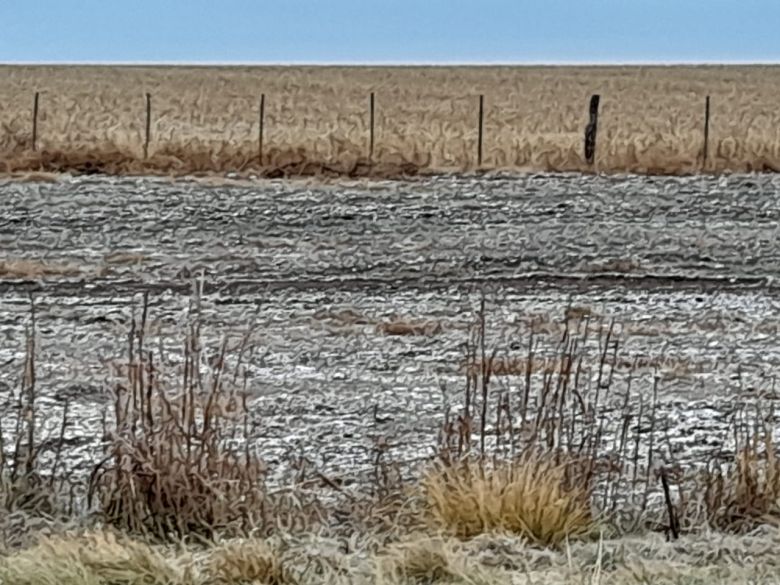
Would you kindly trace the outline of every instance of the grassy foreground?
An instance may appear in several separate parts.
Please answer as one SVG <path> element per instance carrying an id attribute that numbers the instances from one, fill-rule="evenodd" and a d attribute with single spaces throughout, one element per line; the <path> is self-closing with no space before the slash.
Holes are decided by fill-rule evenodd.
<path id="1" fill-rule="evenodd" d="M 767 529 L 756 535 L 736 537 L 714 533 L 688 537 L 671 544 L 656 536 L 628 539 L 573 542 L 559 551 L 541 550 L 512 535 L 491 533 L 463 541 L 434 536 L 411 535 L 391 545 L 375 546 L 365 543 L 351 551 L 349 542 L 315 537 L 263 540 L 238 540 L 205 547 L 155 546 L 101 532 L 45 538 L 38 545 L 0 559 L 0 582 L 18 585 L 197 585 L 359 583 L 372 584 L 455 583 L 472 584 L 542 584 L 597 583 L 621 585 L 646 584 L 750 584 L 780 582 L 780 560 L 776 553 L 780 538 L 777 529 Z"/>

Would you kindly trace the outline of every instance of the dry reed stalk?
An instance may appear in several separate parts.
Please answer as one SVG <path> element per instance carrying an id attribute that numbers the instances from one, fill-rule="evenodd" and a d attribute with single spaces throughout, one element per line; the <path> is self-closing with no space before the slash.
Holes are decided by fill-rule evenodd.
<path id="1" fill-rule="evenodd" d="M 14 420 L 14 429 L 10 453 L 6 452 L 5 436 L 0 431 L 0 505 L 7 513 L 19 510 L 36 515 L 53 516 L 62 514 L 69 475 L 69 469 L 63 475 L 59 473 L 63 448 L 65 441 L 65 430 L 69 423 L 69 402 L 65 404 L 60 422 L 58 436 L 50 439 L 41 436 L 38 423 L 42 416 L 51 417 L 51 413 L 42 413 L 38 400 L 36 366 L 37 345 L 36 341 L 37 335 L 36 313 L 34 297 L 30 294 L 30 323 L 26 328 L 24 370 L 21 379 L 21 388 L 11 412 L 6 415 Z M 53 461 L 50 466 L 43 465 L 40 456 L 49 451 L 53 452 Z"/>
<path id="2" fill-rule="evenodd" d="M 713 457 L 699 477 L 693 493 L 700 495 L 696 499 L 702 504 L 706 522 L 711 526 L 722 531 L 744 533 L 762 524 L 780 525 L 780 462 L 771 429 L 765 425 L 766 416 L 760 404 L 756 406 L 755 417 L 751 422 L 743 408 L 733 422 L 733 432 L 736 437 L 735 452 L 731 460 L 724 465 L 721 457 Z M 696 521 L 696 510 L 683 510 L 681 516 L 694 514 L 694 518 L 685 518 L 689 524 Z M 745 417 L 741 424 L 737 418 L 741 416 Z"/>
<path id="3" fill-rule="evenodd" d="M 131 361 L 126 383 L 116 386 L 114 416 L 105 432 L 110 438 L 104 460 L 96 466 L 90 479 L 89 500 L 97 499 L 101 514 L 108 523 L 134 533 L 147 533 L 160 538 L 193 534 L 211 537 L 217 532 L 264 527 L 267 502 L 264 485 L 265 467 L 260 459 L 243 446 L 235 446 L 251 439 L 247 436 L 236 437 L 236 428 L 248 429 L 246 400 L 236 388 L 226 387 L 224 377 L 226 345 L 224 341 L 209 384 L 203 384 L 199 374 L 201 346 L 198 301 L 185 340 L 186 359 L 183 382 L 171 388 L 157 374 L 152 353 L 144 350 L 149 296 L 145 294 L 139 326 L 133 317 L 127 350 Z"/>
<path id="4" fill-rule="evenodd" d="M 439 436 L 439 459 L 445 466 L 454 467 L 469 455 L 474 439 L 471 428 L 477 429 L 480 460 L 500 465 L 505 459 L 507 452 L 521 458 L 527 453 L 540 453 L 559 463 L 566 463 L 567 477 L 592 495 L 594 508 L 612 517 L 626 510 L 618 503 L 622 496 L 619 486 L 626 485 L 634 473 L 634 486 L 645 501 L 651 486 L 647 482 L 652 459 L 639 461 L 636 454 L 631 466 L 627 421 L 641 420 L 642 412 L 637 416 L 634 405 L 629 399 L 632 381 L 642 370 L 629 367 L 625 393 L 621 392 L 619 406 L 615 407 L 616 364 L 624 364 L 628 360 L 620 355 L 620 342 L 614 321 L 606 327 L 598 327 L 599 339 L 591 339 L 591 315 L 564 322 L 560 338 L 553 342 L 552 351 L 544 352 L 535 337 L 534 329 L 530 328 L 527 357 L 510 357 L 515 368 L 503 378 L 510 389 L 514 378 L 520 378 L 521 395 L 514 414 L 506 393 L 489 389 L 496 371 L 495 364 L 508 363 L 508 358 L 497 356 L 498 348 L 487 348 L 485 305 L 481 303 L 477 317 L 467 344 L 462 370 L 466 378 L 463 413 L 454 420 L 448 415 Z M 636 436 L 637 455 L 640 442 L 653 453 L 655 428 L 652 424 L 649 437 Z M 610 450 L 606 445 L 605 436 L 613 437 Z M 597 341 L 599 349 L 595 352 L 592 347 Z M 495 421 L 487 420 L 494 411 Z"/>

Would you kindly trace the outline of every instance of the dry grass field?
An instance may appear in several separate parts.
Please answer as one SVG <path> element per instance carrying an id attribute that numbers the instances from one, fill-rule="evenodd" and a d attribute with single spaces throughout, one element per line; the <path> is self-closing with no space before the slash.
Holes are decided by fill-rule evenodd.
<path id="1" fill-rule="evenodd" d="M 684 173 L 702 170 L 705 95 L 712 98 L 709 156 L 705 171 L 780 169 L 780 123 L 776 101 L 780 68 L 763 66 L 645 67 L 101 67 L 4 66 L 0 68 L 0 171 L 80 171 L 184 173 L 248 171 L 270 174 L 397 174 L 401 172 L 469 170 L 477 167 L 478 95 L 485 94 L 483 168 L 543 171 L 575 171 Z M 585 164 L 582 145 L 589 97 L 596 92 L 602 96 L 595 168 Z M 376 140 L 372 166 L 368 164 L 370 92 L 376 94 Z M 151 141 L 148 160 L 143 160 L 147 91 L 152 97 Z M 37 152 L 32 152 L 32 112 L 34 92 L 40 92 Z M 259 163 L 259 101 L 265 93 L 263 162 Z"/>

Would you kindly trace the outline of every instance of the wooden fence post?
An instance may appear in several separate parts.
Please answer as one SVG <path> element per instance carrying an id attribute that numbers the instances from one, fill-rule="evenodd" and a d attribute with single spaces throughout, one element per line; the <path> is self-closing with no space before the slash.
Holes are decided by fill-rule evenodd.
<path id="1" fill-rule="evenodd" d="M 477 164 L 478 168 L 482 166 L 483 152 L 483 133 L 484 111 L 484 95 L 480 94 L 479 99 L 478 127 L 478 143 Z"/>
<path id="2" fill-rule="evenodd" d="M 369 163 L 373 163 L 373 158 L 375 139 L 375 92 L 370 92 L 369 109 L 370 127 L 369 150 L 368 157 Z"/>
<path id="3" fill-rule="evenodd" d="M 263 163 L 264 147 L 264 122 L 265 100 L 265 95 L 266 94 L 262 93 L 260 98 L 259 111 L 259 118 L 258 141 L 258 155 L 259 163 L 262 167 Z"/>
<path id="4" fill-rule="evenodd" d="M 146 92 L 146 121 L 145 132 L 144 155 L 144 159 L 148 159 L 148 154 L 151 136 L 151 94 Z"/>
<path id="5" fill-rule="evenodd" d="M 671 534 L 671 540 L 678 540 L 680 533 L 680 526 L 677 511 L 672 501 L 669 484 L 667 473 L 665 468 L 661 468 L 660 475 L 669 521 L 669 527 Z"/>
<path id="6" fill-rule="evenodd" d="M 710 120 L 710 97 L 708 94 L 705 101 L 705 116 L 704 133 L 703 156 L 703 168 L 705 168 L 707 164 L 708 154 L 709 130 Z"/>
<path id="7" fill-rule="evenodd" d="M 32 128 L 32 150 L 35 151 L 37 150 L 38 118 L 39 106 L 39 92 L 36 91 L 34 95 L 33 113 Z"/>
<path id="8" fill-rule="evenodd" d="M 590 119 L 585 131 L 584 144 L 585 157 L 588 164 L 592 165 L 595 159 L 595 152 L 598 124 L 598 115 L 599 111 L 600 95 L 596 94 L 591 96 L 589 110 Z"/>

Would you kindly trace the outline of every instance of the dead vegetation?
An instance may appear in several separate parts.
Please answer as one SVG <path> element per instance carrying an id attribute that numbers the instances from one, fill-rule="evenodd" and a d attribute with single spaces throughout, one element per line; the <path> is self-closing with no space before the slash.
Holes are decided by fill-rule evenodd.
<path id="1" fill-rule="evenodd" d="M 431 336 L 443 332 L 443 326 L 441 322 L 435 321 L 415 321 L 399 319 L 388 321 L 384 321 L 377 324 L 376 330 L 386 335 L 399 336 Z"/>
<path id="2" fill-rule="evenodd" d="M 334 567 L 330 562 L 327 539 L 315 539 L 308 544 L 291 542 L 288 550 L 281 552 L 265 541 L 252 539 L 212 545 L 206 548 L 155 546 L 102 531 L 75 533 L 41 539 L 35 546 L 0 557 L 0 582 L 21 585 L 241 585 L 250 583 L 276 585 L 296 584 L 407 585 L 426 583 L 470 584 L 597 583 L 620 585 L 714 583 L 722 584 L 775 583 L 780 577 L 780 568 L 774 546 L 778 536 L 775 528 L 760 534 L 735 537 L 713 534 L 685 537 L 672 543 L 654 537 L 609 539 L 573 543 L 558 552 L 531 548 L 521 538 L 496 533 L 465 541 L 417 533 L 374 552 L 368 547 L 342 554 L 346 566 Z"/>
<path id="3" fill-rule="evenodd" d="M 110 438 L 105 459 L 93 470 L 89 488 L 90 499 L 94 496 L 106 522 L 131 533 L 151 534 L 159 538 L 195 534 L 211 537 L 216 532 L 227 532 L 236 526 L 245 530 L 262 526 L 265 508 L 265 465 L 248 445 L 249 414 L 246 405 L 246 393 L 228 385 L 231 378 L 236 381 L 239 373 L 226 371 L 226 342 L 222 346 L 210 372 L 203 373 L 199 322 L 191 322 L 185 342 L 185 361 L 179 384 L 170 388 L 156 368 L 152 352 L 144 349 L 149 297 L 145 295 L 140 322 L 134 323 L 127 354 L 133 358 L 125 383 L 116 386 L 112 419 L 103 433 Z"/>
<path id="4" fill-rule="evenodd" d="M 549 456 L 535 454 L 527 456 L 519 460 L 484 463 L 477 461 L 465 461 L 453 466 L 444 466 L 430 472 L 424 480 L 426 499 L 433 521 L 437 527 L 460 538 L 470 538 L 491 532 L 507 532 L 524 537 L 533 544 L 544 547 L 560 545 L 564 541 L 582 536 L 593 530 L 595 522 L 591 509 L 591 495 L 587 491 L 587 482 L 573 476 L 565 464 L 559 463 Z"/>
<path id="5" fill-rule="evenodd" d="M 728 431 L 720 438 L 723 447 L 736 438 L 735 456 L 724 447 L 712 451 L 710 465 L 705 469 L 683 469 L 676 461 L 669 433 L 662 431 L 658 411 L 658 384 L 666 367 L 676 368 L 676 377 L 683 377 L 692 366 L 663 357 L 622 356 L 620 335 L 614 321 L 593 328 L 590 310 L 569 314 L 559 338 L 540 356 L 539 340 L 531 327 L 524 357 L 511 361 L 498 358 L 499 347 L 488 347 L 484 302 L 472 326 L 461 366 L 466 382 L 459 412 L 447 411 L 440 436 L 439 457 L 442 467 L 437 471 L 434 494 L 448 493 L 452 500 L 437 498 L 434 505 L 441 526 L 466 533 L 480 532 L 479 526 L 522 532 L 533 542 L 557 543 L 568 530 L 554 531 L 540 539 L 541 530 L 529 533 L 526 518 L 546 518 L 540 525 L 552 530 L 557 519 L 568 518 L 587 533 L 585 518 L 596 519 L 610 531 L 633 532 L 642 527 L 660 530 L 675 539 L 683 532 L 707 526 L 724 532 L 737 532 L 780 521 L 780 472 L 771 430 L 775 420 L 773 409 L 763 410 L 760 396 L 736 409 Z M 518 499 L 532 506 L 521 514 L 501 500 L 526 485 L 529 490 L 541 484 L 552 499 L 545 500 L 532 491 Z M 642 376 L 648 376 L 650 396 L 637 387 Z M 522 467 L 526 461 L 543 462 L 542 467 Z M 653 498 L 666 503 L 653 509 L 648 504 Z M 473 495 L 480 492 L 493 494 L 483 499 Z M 534 481 L 522 483 L 524 473 Z M 558 516 L 562 505 L 568 512 Z"/>
<path id="6" fill-rule="evenodd" d="M 679 515 L 684 517 L 694 515 L 686 507 L 703 510 L 707 524 L 718 530 L 739 533 L 746 533 L 764 525 L 780 526 L 780 464 L 771 431 L 763 426 L 753 426 L 751 430 L 743 428 L 740 434 L 738 425 L 735 429 L 737 437 L 737 449 L 733 460 L 724 462 L 715 460 L 709 462 L 706 468 L 699 474 L 696 491 L 691 490 L 691 501 L 681 501 Z"/>
<path id="7" fill-rule="evenodd" d="M 738 410 L 730 430 L 737 442 L 734 454 L 718 453 L 703 470 L 680 469 L 664 454 L 672 451 L 657 414 L 657 391 L 646 397 L 636 386 L 641 367 L 619 372 L 624 364 L 637 362 L 622 359 L 615 323 L 608 323 L 590 345 L 589 312 L 576 313 L 550 351 L 555 368 L 509 373 L 510 385 L 496 384 L 494 371 L 484 366 L 499 350 L 488 345 L 488 314 L 483 303 L 471 328 L 465 350 L 464 389 L 457 407 L 445 410 L 436 458 L 425 461 L 419 477 L 390 479 L 393 462 L 379 449 L 370 492 L 352 491 L 313 469 L 306 476 L 304 459 L 282 463 L 299 467 L 297 484 L 283 490 L 289 500 L 268 489 L 261 444 L 250 442 L 252 419 L 241 365 L 249 333 L 239 345 L 223 343 L 210 360 L 202 344 L 196 293 L 184 341 L 184 366 L 168 371 L 165 356 L 155 356 L 147 339 L 148 299 L 131 322 L 126 353 L 129 365 L 106 416 L 105 459 L 95 463 L 88 483 L 87 506 L 103 526 L 112 526 L 126 537 L 100 532 L 43 539 L 38 546 L 0 555 L 0 581 L 15 583 L 274 583 L 333 582 L 358 576 L 368 582 L 496 582 L 510 574 L 468 558 L 468 546 L 502 535 L 523 541 L 522 557 L 542 548 L 561 555 L 602 535 L 651 535 L 656 531 L 678 541 L 708 530 L 742 535 L 780 524 L 780 468 L 771 434 L 774 412 Z M 73 475 L 62 465 L 63 435 L 42 440 L 35 374 L 35 313 L 32 309 L 23 379 L 14 410 L 19 416 L 13 436 L 0 435 L 3 454 L 0 494 L 6 514 L 21 511 L 37 517 L 83 513 L 71 499 Z M 297 556 L 264 539 L 268 536 L 353 535 L 356 526 L 375 547 L 360 554 L 376 565 L 357 569 L 344 560 L 356 547 L 348 542 L 341 561 L 308 558 L 303 570 Z M 604 582 L 642 582 L 627 566 L 605 561 L 601 552 L 582 565 L 604 573 Z M 143 543 L 194 541 L 208 543 L 204 551 L 183 553 Z M 531 331 L 525 364 L 532 364 L 540 350 Z M 565 583 L 565 563 L 545 568 Z M 318 500 L 325 490 L 337 496 L 329 509 Z M 641 575 L 659 575 L 659 567 L 643 567 Z M 69 424 L 66 404 L 61 429 Z M 224 536 L 237 536 L 241 539 L 223 543 Z M 40 454 L 52 452 L 45 466 Z M 514 572 L 526 561 L 515 559 Z M 666 495 L 666 504 L 651 504 Z"/>
<path id="8" fill-rule="evenodd" d="M 98 532 L 79 535 L 72 534 L 43 539 L 40 543 L 5 559 L 0 559 L 0 582 L 18 585 L 98 585 L 109 584 L 184 585 L 191 582 L 187 577 L 187 572 L 170 561 L 163 553 L 147 544 L 106 532 Z"/>
<path id="9" fill-rule="evenodd" d="M 521 376 L 527 373 L 552 375 L 572 366 L 567 361 L 559 356 L 534 356 L 531 360 L 524 356 L 492 356 L 483 363 L 479 359 L 474 363 L 468 364 L 462 363 L 460 369 L 469 376 L 485 371 L 494 376 Z M 626 372 L 637 371 L 656 371 L 664 377 L 677 378 L 682 378 L 698 372 L 704 371 L 710 364 L 706 362 L 697 362 L 690 359 L 671 356 L 657 355 L 652 356 L 642 355 L 610 357 L 606 359 L 605 364 L 616 371 Z"/>
<path id="10" fill-rule="evenodd" d="M 418 535 L 392 545 L 380 555 L 377 562 L 379 573 L 394 581 L 405 583 L 417 583 L 466 582 L 488 576 L 485 570 L 469 560 L 464 553 L 464 549 L 458 542 L 438 537 Z"/>
<path id="11" fill-rule="evenodd" d="M 380 320 L 363 314 L 353 309 L 348 308 L 339 310 L 319 310 L 314 315 L 315 319 L 328 325 L 332 331 L 348 332 L 353 330 L 355 326 L 373 325 L 376 332 L 387 336 L 432 336 L 442 333 L 445 328 L 441 321 L 431 320 L 426 320 L 393 316 Z"/>
<path id="12" fill-rule="evenodd" d="M 80 274 L 81 270 L 77 267 L 72 265 L 55 263 L 51 263 L 44 260 L 34 259 L 6 259 L 0 261 L 0 278 L 17 279 L 37 279 L 49 277 L 75 276 Z"/>
<path id="13" fill-rule="evenodd" d="M 208 576 L 210 582 L 216 585 L 230 585 L 238 583 L 260 583 L 270 585 L 283 585 L 296 583 L 294 579 L 285 565 L 280 554 L 271 547 L 265 540 L 246 540 L 229 543 L 216 548 L 209 554 L 204 573 Z"/>
<path id="14" fill-rule="evenodd" d="M 11 407 L 5 415 L 7 420 L 11 422 L 12 434 L 8 437 L 0 425 L 0 515 L 12 515 L 20 512 L 23 516 L 44 516 L 55 519 L 64 515 L 67 509 L 72 509 L 72 501 L 66 502 L 64 496 L 69 494 L 69 471 L 62 468 L 63 438 L 68 422 L 69 401 L 64 403 L 57 437 L 42 437 L 39 427 L 44 416 L 39 402 L 36 372 L 36 339 L 35 306 L 31 298 L 30 321 L 26 329 L 24 364 L 18 394 L 8 397 Z M 50 412 L 49 416 L 56 421 L 55 414 Z"/>
<path id="15" fill-rule="evenodd" d="M 777 116 L 774 105 L 780 74 L 776 67 L 351 67 L 213 67 L 59 67 L 3 66 L 0 70 L 0 102 L 7 105 L 0 114 L 0 172 L 152 173 L 172 175 L 236 172 L 269 176 L 304 175 L 398 176 L 433 171 L 476 169 L 478 95 L 485 95 L 483 168 L 543 171 L 574 171 L 688 173 L 702 169 L 704 99 L 711 95 L 710 145 L 706 171 L 770 171 L 780 169 L 780 145 L 773 131 Z M 601 93 L 603 106 L 594 168 L 585 163 L 582 145 L 588 101 L 592 93 Z M 148 158 L 144 158 L 145 92 L 152 94 L 151 144 Z M 375 151 L 369 162 L 369 93 L 376 93 Z M 34 92 L 40 91 L 37 152 L 32 150 L 31 111 Z M 264 149 L 259 153 L 259 94 L 265 93 Z M 610 269 L 633 270 L 631 263 Z"/>

